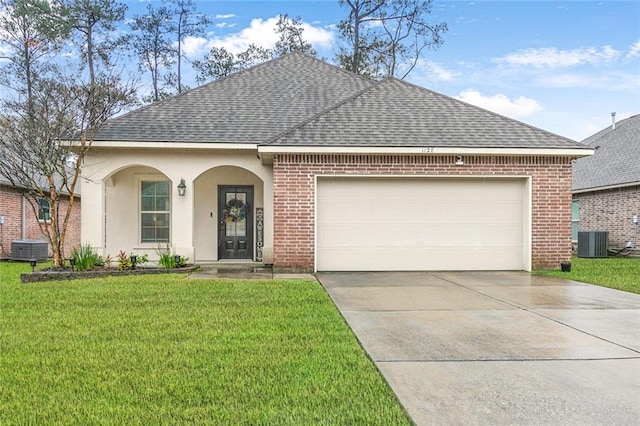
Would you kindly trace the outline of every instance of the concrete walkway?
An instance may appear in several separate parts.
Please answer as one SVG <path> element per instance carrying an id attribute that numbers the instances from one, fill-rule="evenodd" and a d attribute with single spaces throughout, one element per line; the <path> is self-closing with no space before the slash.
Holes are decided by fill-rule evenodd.
<path id="1" fill-rule="evenodd" d="M 640 295 L 554 278 L 512 272 L 448 273 L 319 273 L 318 277 L 357 336 L 417 425 L 621 425 L 640 424 Z"/>
<path id="2" fill-rule="evenodd" d="M 201 269 L 188 275 L 188 279 L 243 279 L 258 280 L 281 279 L 299 279 L 316 281 L 316 277 L 311 274 L 301 274 L 289 273 L 285 274 L 273 273 L 272 268 L 263 265 L 259 263 L 233 263 L 214 262 L 200 265 Z"/>

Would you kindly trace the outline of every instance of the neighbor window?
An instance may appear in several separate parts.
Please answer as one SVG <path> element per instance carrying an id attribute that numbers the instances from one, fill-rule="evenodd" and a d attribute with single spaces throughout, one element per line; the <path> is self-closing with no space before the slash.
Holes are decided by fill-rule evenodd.
<path id="1" fill-rule="evenodd" d="M 170 183 L 167 181 L 141 181 L 141 198 L 140 203 L 141 209 L 141 242 L 169 242 L 170 230 Z"/>
<path id="2" fill-rule="evenodd" d="M 48 222 L 51 220 L 50 211 L 50 205 L 48 200 L 44 198 L 38 198 L 37 203 L 38 201 L 38 220 L 44 222 Z"/>
<path id="3" fill-rule="evenodd" d="M 572 203 L 572 238 L 573 242 L 578 240 L 579 222 L 579 201 L 577 200 L 573 200 Z"/>

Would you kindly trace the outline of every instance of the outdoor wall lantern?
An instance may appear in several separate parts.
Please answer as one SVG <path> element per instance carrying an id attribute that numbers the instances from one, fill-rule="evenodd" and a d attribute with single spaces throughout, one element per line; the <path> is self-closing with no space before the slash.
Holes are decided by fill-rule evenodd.
<path id="1" fill-rule="evenodd" d="M 186 184 L 184 179 L 182 177 L 177 187 L 178 189 L 178 195 L 180 196 L 184 196 L 186 191 Z"/>
<path id="2" fill-rule="evenodd" d="M 460 165 L 464 165 L 464 161 L 462 156 L 461 155 L 457 155 L 456 158 L 455 165 L 462 166 Z"/>

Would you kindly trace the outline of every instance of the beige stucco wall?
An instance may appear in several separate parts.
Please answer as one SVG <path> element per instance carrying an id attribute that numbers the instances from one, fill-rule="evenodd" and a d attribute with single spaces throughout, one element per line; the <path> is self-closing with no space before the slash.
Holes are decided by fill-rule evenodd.
<path id="1" fill-rule="evenodd" d="M 217 201 L 218 185 L 254 185 L 254 207 L 264 207 L 264 238 L 263 259 L 264 263 L 272 263 L 273 253 L 273 183 L 271 166 L 263 165 L 254 150 L 236 151 L 207 150 L 107 149 L 92 149 L 83 168 L 83 178 L 82 242 L 92 244 L 101 254 L 116 257 L 120 250 L 139 254 L 148 253 L 151 260 L 157 258 L 155 251 L 157 244 L 140 244 L 139 217 L 139 180 L 168 179 L 171 183 L 171 249 L 195 262 L 217 260 Z M 185 196 L 178 196 L 177 186 L 181 178 L 185 180 L 187 188 Z"/>

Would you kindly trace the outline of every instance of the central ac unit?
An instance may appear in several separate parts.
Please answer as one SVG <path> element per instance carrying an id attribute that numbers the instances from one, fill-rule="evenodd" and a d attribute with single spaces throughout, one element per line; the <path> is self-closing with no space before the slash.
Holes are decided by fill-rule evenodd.
<path id="1" fill-rule="evenodd" d="M 604 231 L 591 231 L 587 232 L 578 232 L 578 257 L 585 258 L 604 258 L 608 257 L 608 232 Z"/>
<path id="2" fill-rule="evenodd" d="M 11 242 L 11 260 L 18 260 L 27 261 L 32 260 L 46 260 L 48 256 L 48 244 L 46 241 L 38 240 L 17 240 Z"/>

